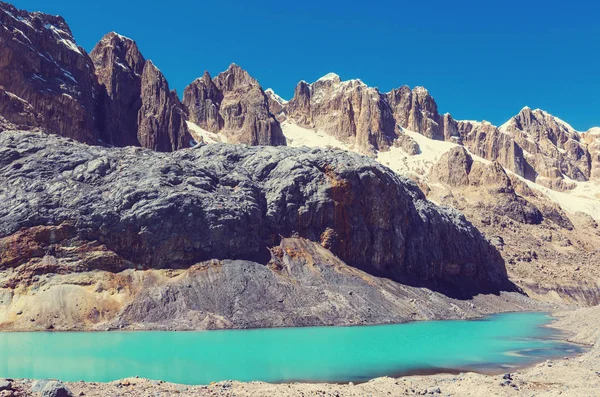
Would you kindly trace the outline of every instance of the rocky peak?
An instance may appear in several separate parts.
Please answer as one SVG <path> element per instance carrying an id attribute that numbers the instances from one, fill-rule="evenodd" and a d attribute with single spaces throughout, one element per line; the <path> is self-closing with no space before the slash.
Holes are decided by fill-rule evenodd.
<path id="1" fill-rule="evenodd" d="M 251 87 L 259 86 L 257 80 L 250 76 L 248 72 L 234 63 L 232 63 L 227 70 L 221 73 L 214 78 L 214 83 L 222 92 L 233 91 L 237 89 L 244 89 Z"/>
<path id="2" fill-rule="evenodd" d="M 411 90 L 408 86 L 404 86 L 393 90 L 386 94 L 387 99 L 392 109 L 396 121 L 401 127 L 424 135 L 431 139 L 444 140 L 446 135 L 449 137 L 455 136 L 454 125 L 448 125 L 449 131 L 445 134 L 444 127 L 444 118 L 439 114 L 436 102 L 424 87 L 418 86 Z"/>
<path id="3" fill-rule="evenodd" d="M 387 150 L 396 138 L 395 124 L 392 113 L 387 102 L 378 89 L 369 87 L 358 79 L 342 81 L 337 74 L 329 73 L 311 84 L 301 81 L 296 88 L 294 98 L 284 106 L 289 119 L 303 127 L 317 129 L 327 133 L 365 153 L 371 153 L 377 150 Z"/>
<path id="4" fill-rule="evenodd" d="M 500 130 L 510 135 L 525 151 L 529 161 L 539 176 L 539 182 L 552 186 L 558 181 L 562 181 L 564 174 L 573 180 L 584 181 L 591 176 L 591 167 L 589 154 L 585 144 L 581 142 L 580 134 L 564 121 L 540 109 L 533 110 L 525 106 L 520 112 L 499 128 Z"/>
<path id="5" fill-rule="evenodd" d="M 188 113 L 190 120 L 202 128 L 215 133 L 220 133 L 226 136 L 228 142 L 252 145 L 285 145 L 286 141 L 278 121 L 269 107 L 269 99 L 257 81 L 246 71 L 235 64 L 231 64 L 228 69 L 210 80 L 210 76 L 206 71 L 203 77 L 195 80 L 185 89 L 183 102 Z"/>
<path id="6" fill-rule="evenodd" d="M 140 51 L 135 41 L 131 39 L 114 32 L 110 32 L 99 41 L 90 54 L 94 62 L 97 67 L 104 67 L 108 66 L 115 67 L 119 67 L 123 69 L 128 69 L 135 74 L 141 75 L 146 61 Z"/>
<path id="7" fill-rule="evenodd" d="M 5 90 L 26 102 L 41 118 L 41 128 L 48 132 L 65 136 L 89 143 L 96 143 L 98 136 L 98 128 L 95 117 L 95 99 L 97 86 L 93 72 L 94 68 L 91 60 L 82 48 L 77 46 L 70 29 L 62 17 L 49 15 L 37 12 L 31 13 L 18 9 L 8 3 L 0 2 L 0 84 Z M 10 119 L 12 115 L 2 114 L 4 118 Z"/>
<path id="8" fill-rule="evenodd" d="M 186 117 L 183 107 L 176 93 L 170 91 L 168 83 L 164 76 L 154 64 L 143 57 L 135 41 L 111 31 L 103 37 L 90 54 L 93 60 L 98 81 L 102 87 L 98 102 L 100 126 L 100 135 L 103 141 L 115 146 L 140 146 L 161 151 L 170 151 L 189 146 L 191 139 L 185 123 Z"/>
<path id="9" fill-rule="evenodd" d="M 167 80 L 162 73 L 149 59 L 145 64 L 141 77 L 141 97 L 142 103 L 138 113 L 138 125 L 137 138 L 142 146 L 159 151 L 173 151 L 190 146 L 192 139 L 187 129 L 185 112 L 176 92 L 170 90 Z"/>
<path id="10" fill-rule="evenodd" d="M 286 118 L 284 106 L 289 102 L 286 101 L 278 95 L 270 88 L 264 91 L 267 97 L 268 101 L 269 111 L 274 114 L 277 119 L 281 124 Z"/>

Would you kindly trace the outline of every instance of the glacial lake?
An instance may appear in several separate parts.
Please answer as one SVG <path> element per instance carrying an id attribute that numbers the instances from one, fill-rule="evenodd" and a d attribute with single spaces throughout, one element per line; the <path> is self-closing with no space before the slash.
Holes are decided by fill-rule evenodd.
<path id="1" fill-rule="evenodd" d="M 551 321 L 551 317 L 542 313 L 511 313 L 495 315 L 476 320 L 415 322 L 405 324 L 349 327 L 323 327 L 183 332 L 72 332 L 0 333 L 0 377 L 17 378 L 56 378 L 66 381 L 110 381 L 133 376 L 186 384 L 207 384 L 213 381 L 228 380 L 282 382 L 302 381 L 321 382 L 359 382 L 386 375 L 395 376 L 418 373 L 455 372 L 471 370 L 486 372 L 501 372 L 547 359 L 577 353 L 582 348 L 560 341 L 558 332 L 543 326 Z"/>

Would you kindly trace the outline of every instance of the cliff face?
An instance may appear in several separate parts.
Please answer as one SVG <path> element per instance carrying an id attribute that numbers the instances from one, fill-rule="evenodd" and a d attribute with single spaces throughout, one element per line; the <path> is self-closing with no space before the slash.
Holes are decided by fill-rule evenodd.
<path id="1" fill-rule="evenodd" d="M 95 73 L 102 88 L 99 103 L 101 118 L 101 138 L 104 142 L 116 146 L 136 146 L 140 144 L 137 138 L 138 122 L 137 117 L 141 104 L 141 77 L 146 61 L 140 52 L 135 42 L 115 33 L 109 33 L 103 37 L 90 54 L 95 66 Z"/>
<path id="2" fill-rule="evenodd" d="M 506 275 L 500 258 L 478 231 L 457 212 L 437 207 L 428 202 L 415 185 L 373 161 L 358 155 L 318 149 L 249 148 L 230 145 L 211 145 L 164 154 L 138 149 L 110 149 L 86 146 L 59 138 L 35 133 L 6 132 L 0 135 L 0 186 L 9 187 L 0 191 L 4 205 L 0 212 L 0 236 L 9 239 L 21 230 L 42 225 L 66 225 L 64 238 L 56 236 L 53 243 L 80 246 L 98 242 L 124 261 L 145 267 L 159 268 L 188 266 L 206 259 L 246 259 L 267 263 L 269 248 L 278 245 L 281 237 L 298 236 L 320 243 L 349 265 L 399 280 L 409 277 L 445 284 L 453 280 L 463 286 L 474 284 L 503 286 Z M 2 268 L 19 266 L 34 257 L 40 259 L 49 252 L 43 247 L 28 256 L 2 261 Z M 6 247 L 20 247 L 15 242 Z"/>
<path id="3" fill-rule="evenodd" d="M 233 64 L 225 71 L 212 79 L 206 71 L 202 78 L 196 80 L 186 87 L 184 94 L 184 103 L 191 121 L 208 131 L 225 135 L 228 142 L 252 145 L 285 145 L 286 141 L 278 121 L 270 111 L 268 98 L 257 81 L 237 65 Z"/>
<path id="4" fill-rule="evenodd" d="M 92 62 L 84 50 L 76 45 L 70 30 L 62 17 L 23 11 L 0 1 L 0 86 L 7 95 L 2 95 L 2 101 L 17 97 L 20 103 L 17 110 L 11 106 L 2 106 L 2 116 L 7 120 L 15 120 L 16 124 L 34 127 L 40 126 L 49 132 L 72 138 L 87 143 L 96 143 L 99 135 L 96 115 L 95 98 L 99 89 L 94 77 Z M 19 119 L 18 114 L 22 113 L 24 109 L 33 116 Z"/>
<path id="5" fill-rule="evenodd" d="M 191 138 L 185 122 L 187 117 L 183 107 L 176 93 L 171 91 L 165 77 L 151 61 L 145 60 L 134 41 L 113 32 L 106 35 L 96 46 L 91 54 L 95 67 L 95 71 L 103 90 L 100 98 L 101 136 L 105 142 L 117 146 L 135 145 L 160 151 L 172 151 L 191 146 Z"/>
<path id="6" fill-rule="evenodd" d="M 590 154 L 586 145 L 582 143 L 579 135 L 572 127 L 553 116 L 539 109 L 533 110 L 525 106 L 517 115 L 512 118 L 499 129 L 511 136 L 518 145 L 526 152 L 526 156 L 536 172 L 536 180 L 549 183 L 563 179 L 563 175 L 578 181 L 587 181 L 591 175 Z"/>
<path id="7" fill-rule="evenodd" d="M 164 76 L 154 65 L 151 61 L 146 61 L 141 78 L 141 107 L 138 113 L 138 126 L 137 137 L 142 147 L 165 152 L 173 151 L 192 146 L 192 140 L 186 125 L 186 115 L 183 107 L 176 92 L 169 89 L 169 85 Z"/>
<path id="8" fill-rule="evenodd" d="M 368 87 L 359 80 L 341 81 L 338 75 L 329 74 L 311 84 L 301 81 L 296 88 L 294 98 L 287 103 L 284 108 L 289 119 L 302 127 L 319 129 L 354 147 L 361 152 L 370 153 L 376 150 L 387 150 L 392 144 L 396 136 L 395 125 L 393 115 L 385 99 L 377 89 Z"/>
<path id="9" fill-rule="evenodd" d="M 189 147 L 191 138 L 187 130 L 185 112 L 176 94 L 170 91 L 165 78 L 150 62 L 146 61 L 133 41 L 115 33 L 108 33 L 96 46 L 89 57 L 82 48 L 77 46 L 68 26 L 62 18 L 37 12 L 31 13 L 17 9 L 9 4 L 0 2 L 0 88 L 0 126 L 3 130 L 14 129 L 39 129 L 90 144 L 104 143 L 116 146 L 139 145 L 161 151 L 168 151 Z"/>

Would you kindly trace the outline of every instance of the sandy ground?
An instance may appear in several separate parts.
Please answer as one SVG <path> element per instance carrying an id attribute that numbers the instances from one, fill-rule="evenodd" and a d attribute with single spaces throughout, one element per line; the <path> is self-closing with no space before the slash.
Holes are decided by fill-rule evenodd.
<path id="1" fill-rule="evenodd" d="M 511 373 L 509 379 L 504 379 L 504 374 L 495 376 L 472 373 L 452 375 L 409 376 L 395 379 L 388 377 L 378 378 L 362 384 L 270 384 L 262 382 L 243 383 L 226 381 L 204 386 L 187 386 L 135 378 L 108 383 L 82 382 L 66 384 L 75 396 L 166 396 L 403 396 L 426 395 L 451 396 L 558 396 L 596 397 L 600 395 L 600 306 L 567 312 L 556 313 L 557 320 L 551 326 L 570 333 L 568 340 L 574 342 L 591 346 L 590 350 L 578 356 L 541 363 L 529 368 Z M 14 396 L 34 396 L 31 392 L 31 381 L 21 380 L 14 383 L 15 389 Z"/>

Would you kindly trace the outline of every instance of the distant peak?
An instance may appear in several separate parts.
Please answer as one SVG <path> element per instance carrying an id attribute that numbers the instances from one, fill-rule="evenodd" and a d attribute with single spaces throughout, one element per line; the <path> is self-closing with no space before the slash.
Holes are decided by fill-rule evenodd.
<path id="1" fill-rule="evenodd" d="M 429 93 L 427 89 L 425 87 L 421 86 L 415 86 L 412 91 L 413 93 L 418 94 L 425 95 L 429 95 Z"/>
<path id="2" fill-rule="evenodd" d="M 271 98 L 277 102 L 278 102 L 283 105 L 284 104 L 288 102 L 288 101 L 285 100 L 277 94 L 276 94 L 272 88 L 268 88 L 265 90 L 265 94 L 266 94 L 271 97 Z"/>
<path id="3" fill-rule="evenodd" d="M 340 76 L 335 73 L 332 72 L 328 73 L 317 80 L 318 82 L 321 81 L 341 81 Z"/>
<path id="4" fill-rule="evenodd" d="M 118 33 L 114 31 L 111 31 L 104 36 L 107 37 L 116 37 L 124 41 L 134 41 L 130 38 L 125 36 Z"/>

